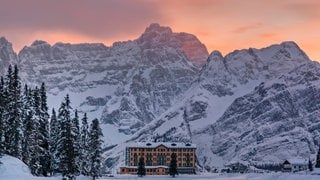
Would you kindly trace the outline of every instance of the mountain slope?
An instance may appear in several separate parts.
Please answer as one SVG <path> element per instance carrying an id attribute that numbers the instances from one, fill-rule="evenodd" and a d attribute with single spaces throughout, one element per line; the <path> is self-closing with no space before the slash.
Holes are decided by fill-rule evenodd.
<path id="1" fill-rule="evenodd" d="M 102 44 L 75 44 L 77 45 L 58 43 L 52 46 L 43 41 L 36 41 L 30 46 L 24 48 L 19 54 L 19 63 L 21 68 L 22 76 L 27 83 L 36 85 L 41 83 L 42 81 L 46 82 L 49 93 L 49 101 L 53 107 L 59 106 L 60 101 L 57 97 L 61 97 L 69 93 L 75 107 L 81 111 L 88 112 L 92 117 L 96 117 L 106 124 L 104 128 L 114 129 L 116 128 L 120 134 L 128 135 L 132 134 L 159 115 L 172 106 L 172 103 L 175 97 L 183 93 L 194 79 L 199 71 L 199 67 L 204 63 L 208 53 L 205 47 L 195 36 L 185 33 L 175 33 L 168 27 L 164 27 L 157 24 L 151 24 L 138 39 L 131 41 L 114 43 L 112 47 L 107 47 Z"/>
<path id="2" fill-rule="evenodd" d="M 12 44 L 9 42 L 8 42 L 6 38 L 2 37 L 0 37 L 0 73 L 2 76 L 6 74 L 9 64 L 17 64 L 17 56 L 15 52 L 13 51 Z"/>
<path id="3" fill-rule="evenodd" d="M 38 85 L 44 81 L 48 85 L 50 107 L 58 107 L 63 96 L 69 92 L 74 107 L 83 112 L 89 112 L 90 118 L 97 117 L 101 120 L 105 138 L 105 165 L 112 169 L 124 163 L 123 152 L 127 143 L 138 141 L 179 141 L 196 143 L 198 148 L 197 152 L 198 164 L 209 170 L 223 167 L 227 162 L 240 161 L 246 163 L 281 161 L 291 157 L 312 158 L 320 142 L 318 130 L 320 126 L 319 105 L 320 68 L 319 63 L 311 61 L 303 51 L 293 42 L 285 42 L 260 49 L 253 48 L 234 51 L 223 57 L 220 52 L 214 51 L 209 56 L 205 47 L 195 36 L 185 33 L 175 33 L 169 28 L 152 23 L 137 40 L 115 43 L 110 47 L 100 44 L 69 44 L 59 43 L 51 45 L 43 41 L 36 41 L 31 45 L 26 47 L 16 56 L 10 43 L 5 38 L 0 39 L 0 57 L 2 70 L 11 62 L 18 62 L 23 80 L 29 84 Z"/>
<path id="4" fill-rule="evenodd" d="M 175 106 L 169 109 L 157 119 L 135 134 L 129 142 L 136 141 L 147 141 L 157 139 L 168 141 L 181 141 L 197 143 L 197 154 L 199 165 L 206 167 L 208 170 L 219 167 L 223 167 L 224 164 L 233 161 L 248 162 L 280 162 L 285 158 L 296 157 L 309 158 L 310 154 L 315 154 L 316 148 L 319 144 L 319 133 L 317 129 L 320 123 L 319 112 L 320 65 L 316 62 L 312 62 L 300 48 L 294 42 L 286 42 L 261 49 L 252 49 L 235 51 L 223 57 L 219 52 L 215 51 L 209 57 L 198 78 Z"/>

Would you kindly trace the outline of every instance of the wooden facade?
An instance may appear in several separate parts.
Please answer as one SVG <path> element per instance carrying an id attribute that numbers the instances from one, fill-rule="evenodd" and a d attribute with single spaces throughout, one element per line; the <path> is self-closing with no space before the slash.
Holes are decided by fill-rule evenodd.
<path id="1" fill-rule="evenodd" d="M 161 175 L 168 174 L 171 158 L 172 153 L 176 153 L 177 167 L 178 173 L 183 174 L 181 173 L 194 174 L 195 172 L 196 154 L 196 147 L 194 144 L 174 143 L 147 143 L 139 144 L 126 147 L 125 157 L 126 159 L 126 166 L 120 168 L 120 174 L 137 174 L 137 169 L 140 157 L 143 157 L 146 170 L 146 174 L 155 175 Z"/>

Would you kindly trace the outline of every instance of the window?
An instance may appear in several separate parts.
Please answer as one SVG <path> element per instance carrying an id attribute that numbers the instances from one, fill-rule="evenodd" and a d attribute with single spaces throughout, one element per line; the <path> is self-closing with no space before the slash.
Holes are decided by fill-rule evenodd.
<path id="1" fill-rule="evenodd" d="M 166 162 L 166 157 L 164 155 L 160 154 L 159 156 L 158 154 L 157 161 L 157 165 L 165 165 L 166 164 L 165 160 Z"/>
<path id="2" fill-rule="evenodd" d="M 146 158 L 146 165 L 148 166 L 152 166 L 152 158 L 151 153 L 149 153 L 151 154 L 147 153 Z"/>
<path id="3" fill-rule="evenodd" d="M 138 156 L 135 152 L 134 157 L 134 166 L 138 166 Z"/>

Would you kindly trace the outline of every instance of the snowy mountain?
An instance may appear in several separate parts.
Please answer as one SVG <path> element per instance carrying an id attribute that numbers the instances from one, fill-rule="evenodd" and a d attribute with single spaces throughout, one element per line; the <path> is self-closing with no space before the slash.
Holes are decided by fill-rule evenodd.
<path id="1" fill-rule="evenodd" d="M 157 140 L 174 141 L 181 141 L 197 143 L 197 155 L 199 165 L 209 170 L 222 167 L 229 162 L 255 163 L 260 162 L 282 162 L 285 158 L 298 157 L 306 159 L 313 157 L 320 143 L 319 139 L 320 87 L 320 67 L 319 63 L 311 61 L 301 49 L 293 42 L 286 42 L 261 49 L 252 49 L 235 51 L 223 57 L 219 52 L 215 51 L 211 54 L 192 87 L 177 101 L 176 106 L 172 107 L 155 120 L 135 134 L 129 142 Z"/>
<path id="2" fill-rule="evenodd" d="M 133 41 L 121 42 L 115 42 L 112 47 L 107 47 L 102 44 L 75 44 L 77 45 L 58 43 L 52 46 L 43 41 L 36 41 L 30 46 L 24 47 L 18 56 L 23 78 L 29 83 L 34 84 L 38 84 L 43 81 L 47 83 L 48 88 L 50 95 L 49 100 L 55 108 L 59 105 L 60 101 L 57 97 L 61 97 L 68 92 L 75 106 L 82 111 L 90 112 L 89 115 L 100 118 L 102 122 L 106 124 L 112 129 L 116 128 L 121 134 L 130 135 L 154 119 L 170 107 L 172 106 L 173 99 L 185 91 L 196 76 L 199 71 L 199 67 L 204 63 L 208 53 L 205 47 L 195 36 L 185 33 L 175 33 L 168 27 L 164 27 L 157 24 L 151 24 L 139 38 Z"/>
<path id="3" fill-rule="evenodd" d="M 9 63 L 19 63 L 22 78 L 29 84 L 37 85 L 45 81 L 49 92 L 49 102 L 51 107 L 58 107 L 64 94 L 69 93 L 73 107 L 83 112 L 89 112 L 89 118 L 98 117 L 103 124 L 105 140 L 105 163 L 109 170 L 114 169 L 124 163 L 123 154 L 126 144 L 138 141 L 175 141 L 192 142 L 197 144 L 197 153 L 198 165 L 209 170 L 222 167 L 229 162 L 239 161 L 244 163 L 267 162 L 281 162 L 284 158 L 298 157 L 307 159 L 314 156 L 316 150 L 319 145 L 320 109 L 320 64 L 310 60 L 304 52 L 293 42 L 285 42 L 260 49 L 251 48 L 232 52 L 223 57 L 219 51 L 213 51 L 209 56 L 205 47 L 195 36 L 185 33 L 175 33 L 168 27 L 164 27 L 157 24 L 151 24 L 140 37 L 133 41 L 117 42 L 110 47 L 100 44 L 72 44 L 58 43 L 51 45 L 43 41 L 37 41 L 22 49 L 16 57 L 10 43 L 2 37 L 0 41 L 0 56 L 2 73 Z"/>
<path id="4" fill-rule="evenodd" d="M 2 37 L 0 37 L 0 74 L 4 75 L 7 71 L 7 67 L 8 69 L 9 64 L 17 64 L 17 56 L 12 47 L 12 44 L 9 42 L 8 42 L 6 38 Z"/>

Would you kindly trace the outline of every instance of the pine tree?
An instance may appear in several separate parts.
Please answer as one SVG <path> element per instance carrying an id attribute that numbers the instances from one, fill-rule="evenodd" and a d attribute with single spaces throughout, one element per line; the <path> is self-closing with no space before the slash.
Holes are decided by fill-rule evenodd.
<path id="1" fill-rule="evenodd" d="M 76 174 L 79 175 L 80 173 L 80 167 L 81 163 L 80 154 L 80 134 L 79 119 L 78 112 L 79 111 L 75 110 L 75 115 L 73 119 L 72 120 L 71 131 L 73 139 L 73 144 L 76 167 Z"/>
<path id="2" fill-rule="evenodd" d="M 22 143 L 22 160 L 25 164 L 30 165 L 30 160 L 31 156 L 30 154 L 31 150 L 31 146 L 32 142 L 34 139 L 32 139 L 32 133 L 34 133 L 33 115 L 33 112 L 31 111 L 32 103 L 32 98 L 31 91 L 27 85 L 25 85 L 24 91 L 22 99 L 23 104 L 22 113 L 22 130 L 23 134 Z"/>
<path id="3" fill-rule="evenodd" d="M 99 123 L 98 119 L 94 119 L 90 127 L 89 136 L 89 147 L 90 167 L 90 176 L 94 177 L 92 178 L 94 179 L 100 176 L 101 176 L 101 172 L 102 166 L 101 162 L 102 156 L 101 158 L 102 152 L 102 143 L 103 143 L 102 139 L 101 139 L 103 135 Z"/>
<path id="4" fill-rule="evenodd" d="M 174 177 L 176 177 L 174 176 L 178 174 L 177 169 L 177 164 L 176 155 L 177 154 L 173 153 L 171 155 L 171 160 L 170 164 L 169 171 L 170 176 Z"/>
<path id="5" fill-rule="evenodd" d="M 147 175 L 146 174 L 145 166 L 144 159 L 145 158 L 141 157 L 139 159 L 138 166 L 137 175 L 140 177 Z"/>
<path id="6" fill-rule="evenodd" d="M 60 129 L 58 137 L 57 151 L 58 159 L 58 171 L 62 173 L 63 177 L 69 178 L 70 179 L 74 179 L 74 176 L 76 172 L 75 155 L 74 149 L 74 145 L 72 133 L 72 129 L 71 110 L 72 109 L 70 103 L 69 95 L 67 95 L 61 105 L 59 109 L 58 120 Z"/>
<path id="7" fill-rule="evenodd" d="M 40 89 L 38 96 L 40 97 L 37 97 L 39 102 L 37 105 L 39 105 L 38 111 L 39 115 L 39 145 L 41 149 L 40 156 L 41 170 L 40 168 L 41 175 L 46 176 L 47 176 L 50 171 L 50 163 L 49 144 L 49 118 L 47 102 L 47 97 L 46 92 L 45 85 L 43 82 Z"/>
<path id="8" fill-rule="evenodd" d="M 315 168 L 320 168 L 320 146 L 317 154 L 317 155 Z"/>
<path id="9" fill-rule="evenodd" d="M 21 158 L 21 143 L 22 139 L 21 128 L 21 92 L 20 81 L 18 73 L 18 69 L 16 65 L 15 64 L 13 72 L 12 70 L 12 66 L 10 65 L 8 69 L 8 73 L 6 77 L 5 85 L 6 91 L 6 104 L 4 112 L 4 116 L 5 120 L 4 124 L 7 125 L 3 128 L 5 129 L 4 136 L 4 140 L 5 152 L 8 154 L 18 158 Z"/>
<path id="10" fill-rule="evenodd" d="M 32 104 L 31 108 L 32 114 L 32 125 L 33 127 L 31 135 L 32 140 L 31 142 L 30 161 L 29 167 L 30 167 L 32 174 L 37 176 L 42 175 L 43 167 L 41 160 L 41 156 L 43 156 L 43 150 L 40 145 L 41 139 L 41 135 L 39 130 L 40 126 L 40 105 L 39 90 L 37 86 L 32 92 Z"/>
<path id="11" fill-rule="evenodd" d="M 313 165 L 310 159 L 309 160 L 308 165 L 309 171 L 313 171 Z"/>
<path id="12" fill-rule="evenodd" d="M 89 154 L 88 137 L 88 133 L 89 135 L 88 129 L 89 129 L 88 125 L 87 114 L 85 113 L 83 118 L 82 119 L 81 132 L 80 145 L 81 149 L 80 153 L 81 165 L 81 174 L 88 176 L 90 171 L 89 162 Z"/>
<path id="13" fill-rule="evenodd" d="M 0 79 L 0 158 L 1 158 L 4 152 L 4 147 L 3 143 L 4 139 L 4 118 L 3 120 L 4 109 L 5 103 L 4 105 L 5 100 L 4 93 L 4 81 L 2 76 Z M 0 163 L 1 165 L 1 161 Z"/>
<path id="14" fill-rule="evenodd" d="M 59 123 L 58 123 L 56 114 L 55 109 L 52 109 L 52 113 L 50 123 L 50 128 L 49 149 L 51 157 L 51 165 L 50 163 L 51 169 L 51 174 L 55 172 L 58 172 L 58 151 L 57 151 L 59 128 Z"/>

